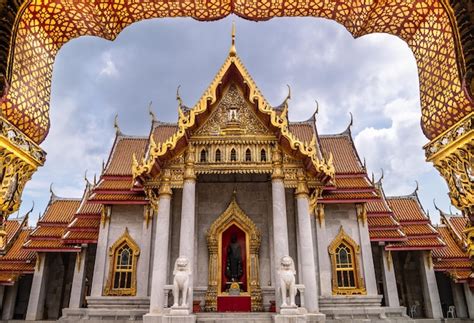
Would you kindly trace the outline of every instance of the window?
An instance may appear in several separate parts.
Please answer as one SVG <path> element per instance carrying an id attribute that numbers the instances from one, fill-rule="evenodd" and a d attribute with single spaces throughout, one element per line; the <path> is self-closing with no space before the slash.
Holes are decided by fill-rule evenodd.
<path id="1" fill-rule="evenodd" d="M 116 259 L 114 271 L 113 284 L 113 289 L 131 289 L 132 274 L 133 266 L 132 268 L 133 253 L 131 249 L 125 242 L 115 254 Z"/>
<path id="2" fill-rule="evenodd" d="M 338 234 L 330 245 L 328 249 L 331 258 L 332 268 L 332 290 L 334 295 L 347 295 L 366 294 L 366 292 L 363 281 L 360 275 L 358 265 L 358 257 L 360 252 L 360 248 L 352 238 L 346 234 L 341 225 L 341 227 Z"/>
<path id="3" fill-rule="evenodd" d="M 124 234 L 111 246 L 109 252 L 110 262 L 109 277 L 104 292 L 105 295 L 110 296 L 136 296 L 136 276 L 137 262 L 139 254 L 139 247 L 130 236 L 126 227 Z"/>
<path id="4" fill-rule="evenodd" d="M 355 277 L 355 273 L 352 248 L 343 243 L 342 242 L 336 250 L 336 268 L 337 282 L 338 288 L 356 288 Z"/>
<path id="5" fill-rule="evenodd" d="M 249 161 L 253 160 L 251 158 L 251 152 L 249 148 L 247 148 L 245 157 L 245 161 L 249 162 Z"/>
<path id="6" fill-rule="evenodd" d="M 232 148 L 230 156 L 230 160 L 232 161 L 236 161 L 237 159 L 237 154 L 235 149 L 233 148 Z"/>
<path id="7" fill-rule="evenodd" d="M 220 149 L 217 149 L 215 153 L 215 161 L 217 162 L 221 162 L 221 153 Z"/>
<path id="8" fill-rule="evenodd" d="M 205 149 L 202 149 L 200 155 L 200 162 L 206 162 L 207 160 L 207 153 Z"/>
<path id="9" fill-rule="evenodd" d="M 262 162 L 266 162 L 267 160 L 266 153 L 265 149 L 262 149 L 260 155 L 260 159 Z"/>

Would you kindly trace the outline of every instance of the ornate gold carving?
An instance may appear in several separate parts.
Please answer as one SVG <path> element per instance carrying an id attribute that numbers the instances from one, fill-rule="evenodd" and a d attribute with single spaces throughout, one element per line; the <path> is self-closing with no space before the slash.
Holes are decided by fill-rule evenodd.
<path id="1" fill-rule="evenodd" d="M 154 208 L 152 207 L 151 206 L 151 202 L 150 205 L 146 205 L 144 208 L 144 219 L 146 228 L 150 227 L 149 226 L 149 222 L 153 219 Z"/>
<path id="2" fill-rule="evenodd" d="M 341 225 L 339 232 L 335 238 L 328 247 L 328 251 L 330 255 L 331 259 L 332 269 L 332 289 L 333 295 L 366 295 L 367 293 L 365 287 L 364 280 L 360 273 L 359 264 L 360 251 L 360 247 L 344 230 Z M 337 257 L 336 253 L 337 249 L 341 244 L 345 244 L 346 246 L 350 247 L 353 252 L 351 256 L 353 257 L 352 261 L 353 263 L 355 287 L 351 288 L 345 287 L 339 287 L 338 284 L 336 267 L 337 269 Z"/>
<path id="3" fill-rule="evenodd" d="M 18 210 L 21 202 L 21 196 L 24 186 L 38 167 L 43 165 L 46 155 L 44 151 L 31 140 L 24 135 L 23 133 L 13 126 L 2 117 L 0 117 L 0 210 L 1 222 L 6 219 L 8 215 Z M 0 231 L 0 237 L 4 234 Z"/>
<path id="4" fill-rule="evenodd" d="M 319 223 L 320 228 L 321 227 L 325 220 L 324 204 L 317 204 L 316 206 L 315 213 Z"/>
<path id="5" fill-rule="evenodd" d="M 309 197 L 309 193 L 308 186 L 306 181 L 306 177 L 303 170 L 302 169 L 298 169 L 297 174 L 297 187 L 295 192 L 296 196 L 300 196 L 301 195 L 305 197 Z"/>
<path id="6" fill-rule="evenodd" d="M 466 235 L 467 241 L 467 251 L 470 258 L 474 258 L 474 226 L 470 223 L 468 228 L 463 231 Z"/>
<path id="7" fill-rule="evenodd" d="M 284 179 L 285 176 L 283 170 L 282 155 L 281 148 L 277 146 L 275 146 L 272 150 L 272 167 L 273 165 L 272 179 Z"/>
<path id="8" fill-rule="evenodd" d="M 366 203 L 358 203 L 356 204 L 357 220 L 361 222 L 364 227 L 367 221 L 367 214 Z"/>
<path id="9" fill-rule="evenodd" d="M 205 299 L 205 309 L 212 312 L 217 311 L 217 297 L 220 293 L 221 289 L 220 282 L 222 269 L 220 265 L 222 242 L 221 240 L 223 232 L 232 225 L 236 225 L 245 232 L 247 243 L 247 252 L 248 292 L 251 298 L 251 310 L 255 312 L 262 311 L 262 292 L 260 287 L 259 272 L 259 251 L 261 239 L 260 232 L 254 223 L 244 212 L 237 203 L 234 195 L 232 200 L 227 208 L 212 224 L 207 234 L 207 239 L 209 254 L 209 267 L 208 288 Z"/>
<path id="10" fill-rule="evenodd" d="M 100 221 L 103 229 L 104 228 L 105 228 L 106 223 L 110 220 L 110 215 L 111 207 L 107 205 L 103 205 L 101 211 L 101 217 Z"/>
<path id="11" fill-rule="evenodd" d="M 314 212 L 317 212 L 318 200 L 321 196 L 322 192 L 322 189 L 320 188 L 315 188 L 311 194 L 310 196 L 309 207 L 310 214 L 313 214 L 318 215 Z"/>
<path id="12" fill-rule="evenodd" d="M 104 296 L 136 296 L 136 283 L 137 265 L 138 257 L 140 253 L 140 249 L 138 245 L 135 241 L 130 235 L 127 226 L 124 232 L 114 244 L 109 248 L 109 252 L 108 254 L 110 262 L 109 263 L 109 273 L 105 288 L 104 289 Z M 114 274 L 117 270 L 116 265 L 117 259 L 116 255 L 116 251 L 124 245 L 125 244 L 130 248 L 132 252 L 130 257 L 132 257 L 131 270 L 131 283 L 129 288 L 114 288 L 113 284 L 115 279 Z"/>
<path id="13" fill-rule="evenodd" d="M 183 178 L 184 181 L 190 180 L 195 181 L 196 177 L 194 169 L 195 157 L 195 147 L 191 144 L 190 144 L 185 154 L 185 166 Z"/>
<path id="14" fill-rule="evenodd" d="M 474 210 L 474 175 L 474 113 L 471 114 L 432 141 L 424 147 L 427 160 L 433 162 L 435 167 L 446 180 L 450 191 L 449 195 L 451 200 L 452 204 L 461 210 L 466 214 L 472 214 Z"/>

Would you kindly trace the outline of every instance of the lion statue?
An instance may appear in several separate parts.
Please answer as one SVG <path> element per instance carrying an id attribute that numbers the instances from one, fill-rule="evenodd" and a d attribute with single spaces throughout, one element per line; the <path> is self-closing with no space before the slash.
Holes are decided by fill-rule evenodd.
<path id="1" fill-rule="evenodd" d="M 191 267 L 187 258 L 183 256 L 179 256 L 176 260 L 173 273 L 174 277 L 173 284 L 173 292 L 174 302 L 173 307 L 187 307 L 187 298 L 189 290 L 189 279 L 192 272 Z M 182 301 L 180 305 L 179 301 L 180 293 L 181 292 Z"/>
<path id="2" fill-rule="evenodd" d="M 279 273 L 280 282 L 280 286 L 282 301 L 281 307 L 296 307 L 295 300 L 296 292 L 295 281 L 295 277 L 296 273 L 293 259 L 289 256 L 283 256 L 281 259 Z"/>

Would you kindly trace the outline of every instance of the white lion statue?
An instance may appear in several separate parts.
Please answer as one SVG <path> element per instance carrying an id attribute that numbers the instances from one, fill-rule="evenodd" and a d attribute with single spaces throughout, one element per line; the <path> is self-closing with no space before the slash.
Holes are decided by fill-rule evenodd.
<path id="1" fill-rule="evenodd" d="M 281 259 L 279 272 L 280 282 L 280 286 L 282 301 L 281 307 L 296 307 L 295 300 L 296 292 L 295 281 L 295 277 L 296 273 L 293 259 L 289 256 L 283 256 Z"/>
<path id="2" fill-rule="evenodd" d="M 176 260 L 173 273 L 174 277 L 173 284 L 173 292 L 174 302 L 173 307 L 187 307 L 187 298 L 189 290 L 189 278 L 192 272 L 191 267 L 187 258 L 183 256 L 179 256 Z M 181 292 L 182 301 L 180 305 L 179 300 L 180 292 Z"/>

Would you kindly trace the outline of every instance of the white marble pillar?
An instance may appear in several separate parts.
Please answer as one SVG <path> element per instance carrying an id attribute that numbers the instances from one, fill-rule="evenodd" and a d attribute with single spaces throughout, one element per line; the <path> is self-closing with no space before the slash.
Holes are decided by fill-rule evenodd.
<path id="1" fill-rule="evenodd" d="M 391 307 L 400 307 L 397 287 L 394 267 L 393 266 L 393 261 L 392 257 L 391 252 L 385 250 L 383 246 L 379 248 L 381 248 L 381 257 L 382 277 L 383 281 L 384 297 L 386 306 Z"/>
<path id="2" fill-rule="evenodd" d="M 422 287 L 424 303 L 425 313 L 428 318 L 432 318 L 437 319 L 443 318 L 443 314 L 436 279 L 431 257 L 431 254 L 427 251 L 422 251 L 419 253 L 420 269 L 420 276 Z"/>
<path id="3" fill-rule="evenodd" d="M 357 212 L 359 233 L 360 243 L 360 258 L 364 276 L 365 287 L 368 295 L 378 295 L 372 252 L 367 220 L 366 207 L 364 203 L 356 205 Z"/>
<path id="4" fill-rule="evenodd" d="M 467 305 L 468 315 L 470 319 L 474 319 L 474 293 L 469 287 L 468 283 L 464 283 L 463 285 L 466 303 Z"/>
<path id="5" fill-rule="evenodd" d="M 91 297 L 98 297 L 102 296 L 103 291 L 106 272 L 106 263 L 108 260 L 108 256 L 107 254 L 111 215 L 111 206 L 104 206 L 101 217 L 101 221 L 96 252 L 95 262 L 94 267 L 94 272 L 91 289 Z"/>
<path id="6" fill-rule="evenodd" d="M 330 242 L 328 238 L 325 224 L 325 220 L 324 205 L 318 203 L 316 211 L 316 219 L 315 223 L 316 231 L 316 238 L 318 249 L 317 256 L 318 260 L 319 278 L 319 284 L 320 292 L 321 296 L 332 296 L 331 275 L 331 268 L 330 259 L 328 251 L 328 247 Z"/>
<path id="7" fill-rule="evenodd" d="M 2 310 L 2 320 L 9 320 L 13 319 L 16 302 L 17 295 L 19 282 L 18 281 L 12 286 L 7 286 L 5 292 L 5 297 Z"/>
<path id="8" fill-rule="evenodd" d="M 152 232 L 154 212 L 152 208 L 148 206 L 144 206 L 144 216 L 142 228 L 141 243 L 141 250 L 140 255 L 137 266 L 137 296 L 142 297 L 148 296 L 148 293 L 150 265 L 152 238 Z"/>
<path id="9" fill-rule="evenodd" d="M 463 284 L 456 283 L 451 280 L 451 282 L 450 280 L 453 298 L 453 300 L 456 312 L 456 316 L 459 318 L 467 318 L 468 314 L 466 304 L 464 293 Z"/>
<path id="10" fill-rule="evenodd" d="M 298 187 L 296 191 L 298 232 L 300 244 L 299 243 L 301 260 L 300 259 L 302 281 L 305 287 L 305 306 L 309 313 L 315 313 L 319 311 L 318 292 L 318 288 L 316 280 L 316 270 L 314 258 L 314 251 L 311 222 L 309 208 L 309 200 L 308 189 L 303 176 L 299 176 L 298 181 Z"/>
<path id="11" fill-rule="evenodd" d="M 69 308 L 79 308 L 83 306 L 86 278 L 86 263 L 87 247 L 83 247 L 81 251 L 76 255 L 76 259 L 71 290 L 70 300 L 69 304 Z"/>
<path id="12" fill-rule="evenodd" d="M 150 313 L 144 316 L 144 322 L 154 322 L 157 321 L 152 318 L 163 314 L 165 292 L 164 294 L 164 288 L 166 284 L 168 265 L 169 242 L 171 203 L 171 199 L 172 193 L 169 182 L 170 180 L 169 174 L 165 174 L 164 183 L 160 186 L 160 191 L 157 216 L 154 222 L 156 226 L 155 232 L 155 239 L 152 278 L 152 283 L 150 297 Z"/>
<path id="13" fill-rule="evenodd" d="M 192 267 L 192 272 L 195 273 L 194 245 L 195 239 L 195 200 L 196 180 L 193 178 L 188 178 L 184 180 L 182 199 L 182 209 L 181 216 L 180 233 L 179 256 L 184 256 L 188 259 L 189 263 Z M 191 290 L 188 300 L 188 304 L 191 310 L 192 309 L 193 295 L 193 275 L 191 275 L 189 285 Z"/>
<path id="14" fill-rule="evenodd" d="M 46 295 L 47 278 L 48 270 L 48 262 L 47 255 L 43 253 L 38 253 L 36 267 L 34 272 L 33 277 L 27 311 L 26 316 L 26 320 L 39 320 L 43 319 L 45 299 Z"/>

